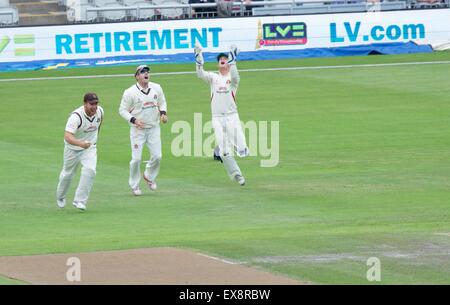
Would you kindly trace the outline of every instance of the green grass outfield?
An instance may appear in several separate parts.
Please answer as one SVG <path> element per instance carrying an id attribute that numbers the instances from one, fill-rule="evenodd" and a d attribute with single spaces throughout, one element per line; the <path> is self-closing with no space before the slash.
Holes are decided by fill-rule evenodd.
<path id="1" fill-rule="evenodd" d="M 21 281 L 16 280 L 7 278 L 0 276 L 0 285 L 24 285 L 28 284 L 28 283 Z"/>
<path id="2" fill-rule="evenodd" d="M 222 166 L 206 157 L 173 157 L 170 144 L 177 135 L 170 132 L 171 123 L 181 120 L 193 122 L 194 113 L 203 113 L 203 121 L 210 120 L 209 87 L 194 75 L 156 75 L 152 80 L 163 85 L 168 103 L 169 124 L 162 127 L 163 158 L 157 193 L 150 193 L 143 185 L 144 197 L 133 197 L 127 184 L 130 155 L 128 125 L 117 113 L 122 91 L 134 83 L 134 66 L 0 73 L 0 79 L 54 76 L 109 74 L 131 74 L 127 77 L 0 82 L 0 255 L 4 256 L 169 246 L 193 249 L 313 283 L 366 284 L 367 258 L 376 257 L 381 261 L 381 284 L 450 284 L 450 63 L 437 64 L 255 72 L 242 72 L 238 98 L 240 116 L 243 121 L 280 121 L 280 163 L 272 168 L 259 167 L 260 156 L 237 160 L 247 179 L 246 187 L 240 187 L 228 179 Z M 88 91 L 97 91 L 106 115 L 99 142 L 97 175 L 87 211 L 83 213 L 69 206 L 79 177 L 74 179 L 65 210 L 56 209 L 55 190 L 62 164 L 64 127 L 69 113 L 82 104 L 82 95 Z M 428 54 L 245 62 L 239 63 L 239 69 L 304 66 L 354 65 L 380 63 L 450 61 L 450 52 Z M 153 72 L 192 71 L 195 65 L 152 65 Z M 215 64 L 209 63 L 206 68 L 213 71 Z"/>

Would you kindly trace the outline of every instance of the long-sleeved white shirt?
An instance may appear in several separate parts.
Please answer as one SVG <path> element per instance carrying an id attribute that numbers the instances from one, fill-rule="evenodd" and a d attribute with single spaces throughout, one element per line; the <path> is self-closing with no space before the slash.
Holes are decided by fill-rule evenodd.
<path id="1" fill-rule="evenodd" d="M 202 65 L 196 65 L 197 76 L 201 79 L 210 84 L 211 94 L 211 108 L 213 116 L 222 116 L 230 114 L 237 113 L 236 96 L 238 86 L 240 81 L 240 77 L 237 68 L 235 64 L 230 64 L 230 71 L 227 75 L 223 75 L 216 73 L 204 71 Z"/>
<path id="2" fill-rule="evenodd" d="M 167 112 L 167 107 L 165 97 L 161 87 L 158 83 L 149 82 L 147 89 L 144 89 L 137 83 L 125 90 L 119 108 L 119 114 L 128 122 L 131 127 L 135 126 L 130 121 L 132 117 L 144 122 L 144 128 L 150 128 L 159 124 L 160 120 L 160 112 Z"/>

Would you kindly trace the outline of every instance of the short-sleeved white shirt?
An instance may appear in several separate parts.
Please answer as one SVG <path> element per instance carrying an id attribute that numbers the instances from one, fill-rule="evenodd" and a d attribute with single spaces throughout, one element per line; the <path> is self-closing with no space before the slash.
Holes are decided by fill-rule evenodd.
<path id="1" fill-rule="evenodd" d="M 104 112 L 102 107 L 98 106 L 97 111 L 95 115 L 90 117 L 87 116 L 84 110 L 84 106 L 81 106 L 74 111 L 70 116 L 65 127 L 65 131 L 72 133 L 76 139 L 83 141 L 88 141 L 95 146 L 97 141 L 99 127 L 102 121 Z M 72 145 L 68 143 L 64 140 L 65 144 L 71 149 L 76 150 L 82 150 L 83 148 L 78 146 Z"/>

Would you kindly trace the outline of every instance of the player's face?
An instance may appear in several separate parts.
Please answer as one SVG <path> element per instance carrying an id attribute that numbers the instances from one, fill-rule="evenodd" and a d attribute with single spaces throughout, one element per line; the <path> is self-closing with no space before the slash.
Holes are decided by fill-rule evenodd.
<path id="1" fill-rule="evenodd" d="M 98 105 L 98 101 L 89 101 L 84 103 L 84 107 L 85 111 L 88 116 L 92 116 L 96 113 Z"/>
<path id="2" fill-rule="evenodd" d="M 149 71 L 146 69 L 144 69 L 140 71 L 141 72 L 137 74 L 139 75 L 136 75 L 136 78 L 139 83 L 148 83 L 149 81 Z"/>
<path id="3" fill-rule="evenodd" d="M 228 58 L 225 56 L 223 56 L 219 58 L 218 65 L 219 69 L 222 68 L 228 68 L 229 64 L 228 63 Z"/>

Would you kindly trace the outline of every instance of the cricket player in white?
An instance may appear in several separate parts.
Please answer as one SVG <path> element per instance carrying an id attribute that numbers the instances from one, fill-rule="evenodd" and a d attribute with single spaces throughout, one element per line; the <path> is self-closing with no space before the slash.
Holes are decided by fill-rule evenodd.
<path id="1" fill-rule="evenodd" d="M 92 188 L 96 173 L 97 153 L 96 146 L 98 134 L 103 120 L 104 111 L 98 104 L 98 96 L 94 93 L 86 93 L 84 97 L 84 105 L 76 109 L 70 116 L 67 122 L 65 130 L 64 139 L 65 144 L 64 151 L 64 161 L 63 168 L 60 174 L 59 181 L 57 188 L 57 207 L 64 208 L 66 203 L 65 199 L 73 177 L 80 163 L 82 167 L 80 180 L 74 198 L 73 205 L 80 210 L 85 210 L 90 192 Z"/>
<path id="2" fill-rule="evenodd" d="M 132 159 L 130 162 L 130 169 L 129 184 L 134 195 L 138 196 L 142 194 L 139 185 L 141 177 L 140 174 L 140 166 L 142 155 L 142 151 L 145 144 L 148 147 L 151 155 L 151 160 L 147 163 L 143 176 L 150 190 L 154 191 L 157 187 L 155 180 L 159 173 L 160 169 L 160 162 L 162 157 L 160 127 L 160 121 L 165 124 L 168 121 L 166 100 L 162 89 L 160 85 L 149 81 L 149 67 L 145 65 L 141 65 L 136 68 L 135 76 L 137 83 L 133 85 L 124 92 L 119 109 L 119 114 L 130 124 L 130 138 L 132 154 Z"/>
<path id="3" fill-rule="evenodd" d="M 249 152 L 237 110 L 236 99 L 236 94 L 240 79 L 236 64 L 236 58 L 238 51 L 237 46 L 231 46 L 229 54 L 222 53 L 217 56 L 219 73 L 206 72 L 203 68 L 204 61 L 201 48 L 197 45 L 194 50 L 195 54 L 197 76 L 210 85 L 211 93 L 212 126 L 214 130 L 216 143 L 219 148 L 220 157 L 230 178 L 236 180 L 242 187 L 246 182 L 237 163 L 233 156 L 235 152 L 240 157 L 248 156 Z"/>

